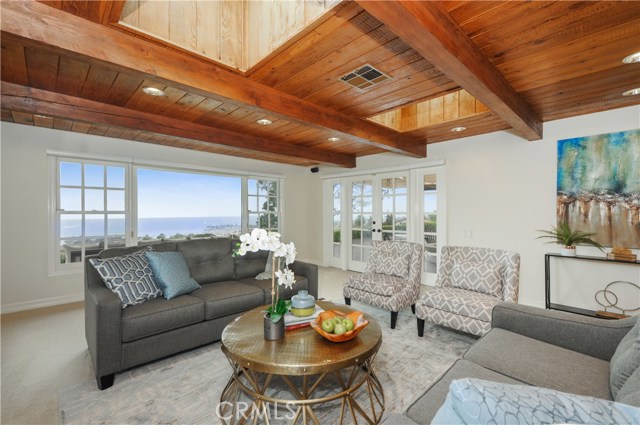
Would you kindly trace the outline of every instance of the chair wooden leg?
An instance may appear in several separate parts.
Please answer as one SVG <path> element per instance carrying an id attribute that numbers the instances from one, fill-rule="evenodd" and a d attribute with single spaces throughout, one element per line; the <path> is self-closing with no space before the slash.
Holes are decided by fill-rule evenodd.
<path id="1" fill-rule="evenodd" d="M 345 303 L 347 305 L 351 305 L 351 298 L 344 297 Z"/>
<path id="2" fill-rule="evenodd" d="M 418 336 L 423 338 L 425 321 L 424 319 L 419 319 L 418 317 L 417 322 Z"/>
<path id="3" fill-rule="evenodd" d="M 391 315 L 391 329 L 395 329 L 397 321 L 398 313 L 399 312 L 393 312 L 392 310 Z"/>
<path id="4" fill-rule="evenodd" d="M 415 314 L 415 304 L 412 304 L 411 307 L 412 313 Z"/>

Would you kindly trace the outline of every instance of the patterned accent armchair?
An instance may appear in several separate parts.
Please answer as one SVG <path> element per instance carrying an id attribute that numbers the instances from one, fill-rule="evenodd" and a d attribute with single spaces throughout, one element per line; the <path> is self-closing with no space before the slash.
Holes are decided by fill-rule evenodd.
<path id="1" fill-rule="evenodd" d="M 519 281 L 520 255 L 514 252 L 487 248 L 444 246 L 442 250 L 441 261 L 436 286 L 429 290 L 416 304 L 416 314 L 418 322 L 418 335 L 423 336 L 425 320 L 480 336 L 490 331 L 493 306 L 502 301 L 517 302 Z"/>
<path id="2" fill-rule="evenodd" d="M 351 276 L 343 287 L 343 293 L 346 305 L 350 305 L 352 299 L 391 311 L 391 328 L 395 329 L 398 311 L 410 306 L 415 314 L 415 303 L 419 297 L 421 280 L 423 249 L 421 244 L 402 241 L 373 241 L 371 254 L 364 272 L 360 275 Z"/>

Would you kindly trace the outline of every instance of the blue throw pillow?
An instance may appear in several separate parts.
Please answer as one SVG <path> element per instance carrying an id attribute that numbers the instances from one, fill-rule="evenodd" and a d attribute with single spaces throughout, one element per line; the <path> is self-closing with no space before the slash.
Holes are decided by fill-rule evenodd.
<path id="1" fill-rule="evenodd" d="M 168 300 L 184 294 L 190 293 L 201 287 L 191 276 L 185 258 L 181 252 L 147 252 L 146 255 L 148 259 L 155 278 L 163 293 L 164 298 Z"/>
<path id="2" fill-rule="evenodd" d="M 149 299 L 155 298 L 161 295 L 162 293 L 155 279 L 144 250 L 142 250 L 123 256 L 103 259 L 93 258 L 89 260 L 103 280 L 106 286 L 120 298 L 122 303 L 122 309 L 128 306 L 139 304 Z"/>
<path id="3" fill-rule="evenodd" d="M 545 388 L 523 385 L 513 385 L 468 378 L 452 381 L 446 401 L 433 420 L 433 424 L 453 423 L 466 424 L 544 424 L 561 423 L 584 424 L 640 424 L 640 409 L 620 403 L 596 398 L 571 394 Z"/>

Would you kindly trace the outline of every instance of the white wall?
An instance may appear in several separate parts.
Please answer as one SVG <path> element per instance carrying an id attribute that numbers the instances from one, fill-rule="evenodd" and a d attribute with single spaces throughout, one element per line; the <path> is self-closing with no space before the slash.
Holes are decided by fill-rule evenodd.
<path id="1" fill-rule="evenodd" d="M 520 303 L 544 307 L 544 252 L 559 252 L 559 246 L 543 244 L 537 237 L 536 229 L 548 229 L 556 223 L 555 201 L 556 187 L 557 140 L 640 128 L 640 105 L 617 110 L 550 122 L 544 125 L 544 140 L 529 142 L 505 132 L 500 132 L 429 145 L 427 159 L 409 159 L 398 155 L 384 154 L 358 158 L 357 171 L 364 171 L 397 166 L 415 166 L 430 160 L 443 159 L 446 163 L 448 245 L 478 246 L 511 250 L 521 253 Z M 553 292 L 553 301 L 579 307 L 595 309 L 594 292 L 613 280 L 627 280 L 640 284 L 640 267 L 624 265 L 596 264 L 562 260 L 554 268 L 553 282 L 559 283 L 557 291 Z M 578 255 L 603 255 L 596 248 L 578 247 Z M 640 305 L 639 292 L 628 292 L 628 304 Z M 321 194 L 313 197 L 313 202 L 322 203 Z M 323 169 L 324 174 L 331 174 L 337 170 Z M 471 231 L 472 237 L 466 239 L 464 231 Z M 319 175 L 313 183 L 321 187 Z"/>
<path id="2" fill-rule="evenodd" d="M 322 175 L 339 169 L 321 166 L 321 173 L 312 174 L 305 168 L 210 154 L 94 136 L 2 123 L 1 156 L 1 271 L 2 311 L 7 312 L 82 299 L 82 276 L 74 275 L 51 278 L 47 274 L 47 238 L 48 176 L 46 150 L 51 149 L 92 154 L 131 156 L 137 158 L 285 175 L 285 219 L 284 238 L 295 242 L 301 258 L 320 263 L 322 259 Z M 357 170 L 363 172 L 377 168 L 418 165 L 429 160 L 442 159 L 446 160 L 448 244 L 510 249 L 520 253 L 522 258 L 520 302 L 540 306 L 544 303 L 544 253 L 558 251 L 557 247 L 536 241 L 536 229 L 547 229 L 555 223 L 556 159 L 556 141 L 560 139 L 640 128 L 640 106 L 617 110 L 545 123 L 543 141 L 527 142 L 506 132 L 500 132 L 432 145 L 428 146 L 428 160 L 412 159 L 390 154 L 358 158 Z M 564 261 L 558 265 L 554 281 L 559 283 L 555 301 L 593 309 L 593 293 L 616 278 L 640 283 L 640 268 L 603 264 L 593 264 Z M 579 246 L 577 254 L 600 254 L 597 250 Z M 472 230 L 472 239 L 464 238 L 465 230 Z"/>
<path id="3" fill-rule="evenodd" d="M 81 300 L 83 296 L 83 277 L 79 274 L 52 277 L 48 276 L 47 250 L 48 226 L 48 163 L 46 153 L 47 149 L 91 155 L 106 155 L 199 166 L 278 174 L 284 176 L 284 204 L 285 210 L 283 240 L 295 242 L 299 252 L 299 258 L 318 261 L 314 249 L 310 249 L 309 224 L 307 213 L 311 207 L 307 199 L 309 183 L 312 175 L 307 168 L 212 154 L 124 140 L 26 126 L 2 122 L 1 127 L 1 236 L 1 300 L 3 313 Z"/>

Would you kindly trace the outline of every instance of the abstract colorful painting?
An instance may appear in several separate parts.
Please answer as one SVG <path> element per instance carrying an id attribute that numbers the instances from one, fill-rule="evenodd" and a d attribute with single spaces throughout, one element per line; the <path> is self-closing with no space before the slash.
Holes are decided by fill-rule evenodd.
<path id="1" fill-rule="evenodd" d="M 630 248 L 640 248 L 640 130 L 628 131 L 562 140 L 558 140 L 557 197 L 557 215 L 558 223 L 567 222 L 571 228 L 596 234 L 592 238 L 604 246 L 620 246 Z"/>

